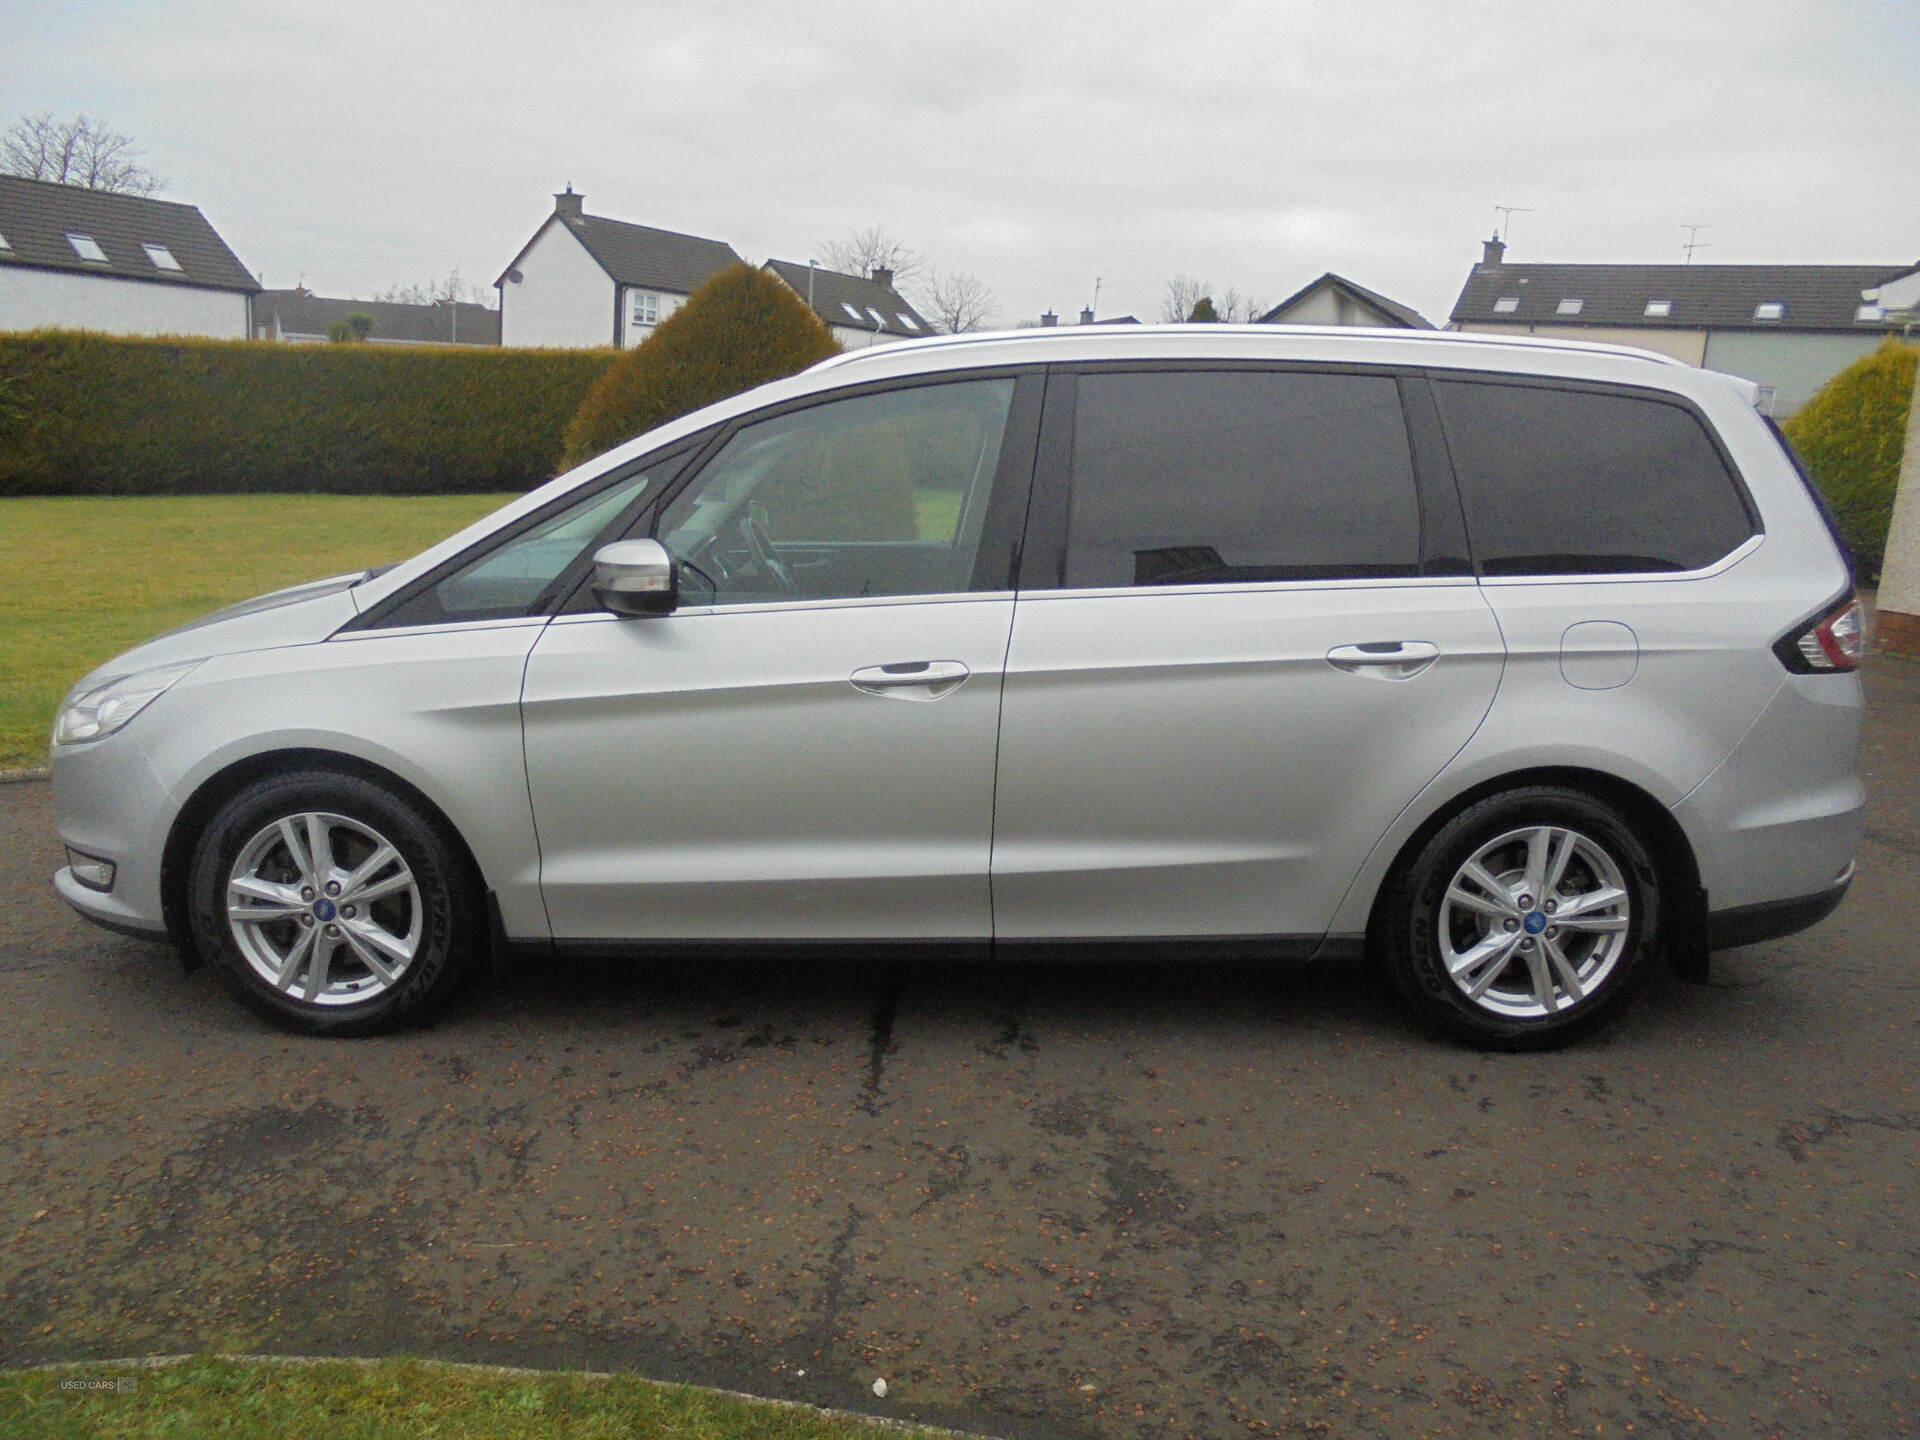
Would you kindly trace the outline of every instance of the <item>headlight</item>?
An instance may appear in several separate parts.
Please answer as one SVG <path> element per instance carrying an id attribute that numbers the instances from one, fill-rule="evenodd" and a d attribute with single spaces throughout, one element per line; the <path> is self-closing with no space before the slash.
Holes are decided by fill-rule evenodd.
<path id="1" fill-rule="evenodd" d="M 109 735 L 125 726 L 146 706 L 198 666 L 197 662 L 156 668 L 121 677 L 70 699 L 62 708 L 53 730 L 52 743 L 57 746 L 94 740 Z"/>

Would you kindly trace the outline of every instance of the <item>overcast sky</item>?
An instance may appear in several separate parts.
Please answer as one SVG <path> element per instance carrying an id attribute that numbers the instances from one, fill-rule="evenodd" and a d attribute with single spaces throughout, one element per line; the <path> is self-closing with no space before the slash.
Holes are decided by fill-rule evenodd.
<path id="1" fill-rule="evenodd" d="M 0 0 L 0 125 L 29 113 L 83 111 L 135 136 L 172 199 L 195 203 L 264 283 L 360 297 L 450 270 L 491 286 L 571 181 L 589 212 L 725 240 L 752 261 L 818 257 L 832 239 L 877 223 L 945 270 L 973 271 L 994 290 L 1008 325 L 1051 307 L 1070 319 L 1100 286 L 1099 314 L 1157 318 L 1168 277 L 1183 272 L 1275 302 L 1330 269 L 1444 321 L 1500 205 L 1514 206 L 1511 260 L 1679 262 L 1685 222 L 1707 225 L 1696 262 L 1920 262 L 1920 5 L 1911 0 L 1547 3 L 1043 3 L 685 0 L 675 3 L 414 3 L 410 0 Z"/>

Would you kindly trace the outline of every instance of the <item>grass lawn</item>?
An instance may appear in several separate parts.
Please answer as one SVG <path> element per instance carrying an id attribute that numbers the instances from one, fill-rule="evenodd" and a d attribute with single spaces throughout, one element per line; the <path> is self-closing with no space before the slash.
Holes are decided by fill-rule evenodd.
<path id="1" fill-rule="evenodd" d="M 226 604 L 294 583 L 406 558 L 497 507 L 511 496 L 371 497 L 283 495 L 250 496 L 0 499 L 0 556 L 5 556 L 8 588 L 0 593 L 0 768 L 44 765 L 54 710 L 70 685 L 91 668 L 144 639 Z"/>
<path id="2" fill-rule="evenodd" d="M 488 1440 L 610 1440 L 614 1437 L 678 1440 L 873 1440 L 901 1432 L 804 1409 L 620 1376 L 601 1378 L 563 1374 L 511 1374 L 418 1361 L 283 1363 L 197 1358 L 165 1367 L 90 1366 L 0 1374 L 0 1437 L 40 1440 L 86 1437 L 110 1440 L 213 1436 L 266 1440 L 287 1436 L 325 1436 L 329 1440 L 367 1440 L 432 1435 Z M 61 1389 L 61 1385 L 131 1379 L 130 1393 L 109 1387 Z"/>
<path id="3" fill-rule="evenodd" d="M 10 589 L 0 593 L 0 769 L 44 765 L 54 712 L 68 688 L 86 672 L 136 643 L 222 606 L 288 585 L 406 558 L 496 508 L 513 496 L 371 497 L 272 495 L 268 496 L 0 498 L 0 556 L 6 557 Z M 949 540 L 957 524 L 961 492 L 934 488 L 914 493 L 919 535 Z"/>

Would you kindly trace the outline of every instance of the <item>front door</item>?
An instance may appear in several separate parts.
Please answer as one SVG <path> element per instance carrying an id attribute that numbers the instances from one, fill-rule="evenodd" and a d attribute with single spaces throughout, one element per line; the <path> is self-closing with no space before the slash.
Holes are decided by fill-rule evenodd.
<path id="1" fill-rule="evenodd" d="M 917 939 L 987 940 L 991 934 L 988 870 L 1000 688 L 1011 618 L 1009 517 L 1023 512 L 1031 449 L 1018 438 L 1038 380 L 966 378 L 834 398 L 745 422 L 648 526 L 678 561 L 682 606 L 667 617 L 627 620 L 591 611 L 556 618 L 530 656 L 523 699 L 528 775 L 542 855 L 542 890 L 557 940 L 592 942 Z"/>

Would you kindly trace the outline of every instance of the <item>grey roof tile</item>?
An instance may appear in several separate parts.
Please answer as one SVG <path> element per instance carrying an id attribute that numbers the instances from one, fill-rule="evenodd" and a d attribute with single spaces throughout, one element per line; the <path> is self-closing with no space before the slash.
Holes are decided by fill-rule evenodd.
<path id="1" fill-rule="evenodd" d="M 1276 323 L 1273 317 L 1324 286 L 1343 289 L 1363 303 L 1381 312 L 1392 322 L 1406 328 L 1433 329 L 1433 324 L 1413 309 L 1358 284 L 1333 272 L 1327 272 L 1278 304 L 1259 317 L 1257 323 Z"/>
<path id="2" fill-rule="evenodd" d="M 772 271 L 804 299 L 809 295 L 810 274 L 814 310 L 827 324 L 872 331 L 875 327 L 869 311 L 878 312 L 882 319 L 881 333 L 899 337 L 926 337 L 937 332 L 892 286 L 866 278 L 792 262 L 769 259 L 763 267 Z M 859 313 L 858 319 L 846 311 L 849 306 Z"/>
<path id="3" fill-rule="evenodd" d="M 742 261 L 730 245 L 722 242 L 583 213 L 578 216 L 556 215 L 555 219 L 569 228 L 615 283 L 686 295 L 723 268 Z"/>
<path id="4" fill-rule="evenodd" d="M 1451 321 L 1700 329 L 1864 330 L 1875 326 L 1856 320 L 1863 290 L 1920 269 L 1917 265 L 1757 265 L 1483 264 L 1475 265 L 1452 311 Z M 1778 321 L 1756 320 L 1755 307 L 1768 302 L 1784 303 L 1784 312 Z M 1648 316 L 1649 301 L 1668 301 L 1667 314 Z M 1562 300 L 1582 301 L 1578 314 L 1560 314 Z M 1502 298 L 1518 302 L 1509 311 L 1495 311 Z"/>
<path id="5" fill-rule="evenodd" d="M 281 339 L 290 336 L 326 336 L 331 326 L 356 313 L 369 315 L 375 322 L 368 339 L 373 342 L 499 345 L 501 337 L 500 313 L 481 305 L 461 301 L 455 308 L 442 304 L 415 304 L 320 297 L 298 290 L 269 290 L 259 293 L 253 304 L 255 331 L 272 321 Z"/>
<path id="6" fill-rule="evenodd" d="M 262 288 L 194 205 L 0 175 L 0 233 L 8 247 L 0 250 L 0 267 L 8 264 L 253 293 Z M 71 233 L 90 235 L 106 256 L 105 262 L 83 260 L 66 237 Z M 149 244 L 164 247 L 181 266 L 177 272 L 160 267 L 142 247 Z"/>

